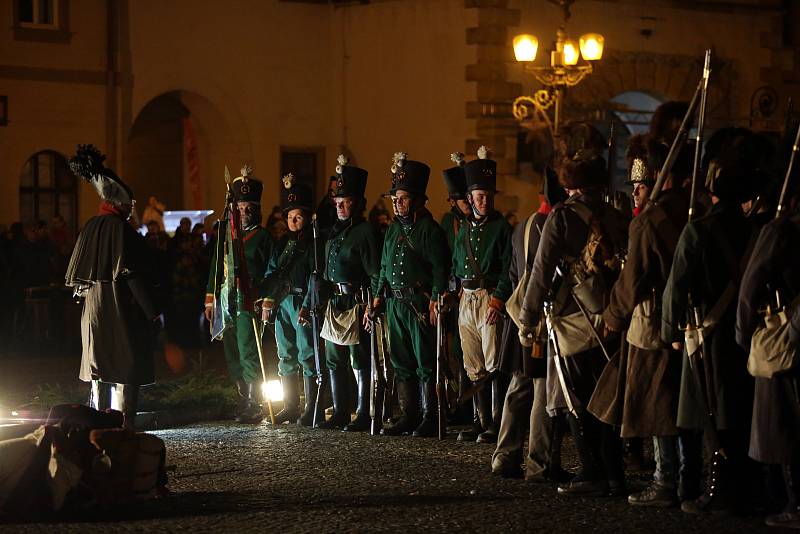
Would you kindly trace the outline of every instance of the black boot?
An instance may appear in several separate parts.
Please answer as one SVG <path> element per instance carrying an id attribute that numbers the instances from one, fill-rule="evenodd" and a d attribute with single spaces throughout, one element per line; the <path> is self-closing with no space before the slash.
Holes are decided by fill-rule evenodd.
<path id="1" fill-rule="evenodd" d="M 421 383 L 422 403 L 422 421 L 413 432 L 412 435 L 416 437 L 438 437 L 438 401 L 436 389 L 436 381 L 430 377 L 428 381 Z"/>
<path id="2" fill-rule="evenodd" d="M 356 418 L 344 427 L 342 431 L 351 432 L 369 430 L 371 421 L 370 416 L 370 393 L 371 371 L 368 367 L 367 369 L 360 369 L 356 371 L 357 395 Z"/>
<path id="3" fill-rule="evenodd" d="M 561 495 L 580 496 L 591 496 L 595 497 L 604 496 L 608 493 L 609 487 L 608 482 L 602 474 L 599 462 L 593 452 L 593 442 L 599 439 L 596 426 L 596 420 L 591 419 L 591 415 L 583 413 L 579 418 L 571 414 L 567 415 L 571 432 L 580 463 L 579 473 L 569 481 L 558 485 L 557 493 Z"/>
<path id="4" fill-rule="evenodd" d="M 302 426 L 309 427 L 313 426 L 315 409 L 317 410 L 317 421 L 321 422 L 324 418 L 324 407 L 317 405 L 318 384 L 315 376 L 304 376 L 303 377 L 305 403 L 303 412 L 297 420 L 297 424 Z"/>
<path id="5" fill-rule="evenodd" d="M 491 398 L 489 399 L 491 404 L 491 421 L 484 432 L 478 435 L 476 441 L 479 443 L 496 443 L 500 425 L 507 384 L 504 376 L 498 373 L 493 379 L 491 383 Z"/>
<path id="6" fill-rule="evenodd" d="M 479 407 L 479 397 L 477 391 L 472 400 L 473 408 L 473 418 L 471 426 L 469 429 L 460 431 L 457 437 L 457 441 L 475 441 L 480 433 L 482 433 L 484 429 L 481 423 Z"/>
<path id="7" fill-rule="evenodd" d="M 396 385 L 398 396 L 398 401 L 402 414 L 399 420 L 393 425 L 384 428 L 382 434 L 392 436 L 397 436 L 412 433 L 419 424 L 419 383 L 416 379 L 403 382 L 398 382 Z"/>
<path id="8" fill-rule="evenodd" d="M 331 429 L 342 428 L 350 422 L 350 383 L 347 374 L 350 370 L 346 367 L 340 367 L 335 370 L 329 370 L 331 396 L 333 401 L 334 413 L 330 420 L 325 421 L 321 421 L 317 424 L 317 428 L 324 429 Z"/>
<path id="9" fill-rule="evenodd" d="M 283 391 L 283 397 L 284 407 L 274 417 L 276 425 L 286 422 L 294 423 L 299 416 L 299 397 L 297 379 L 296 375 L 282 376 L 280 378 Z"/>
<path id="10" fill-rule="evenodd" d="M 116 409 L 122 412 L 124 419 L 123 428 L 131 430 L 135 430 L 135 420 L 137 412 L 139 392 L 139 386 L 128 384 L 116 384 L 117 405 Z"/>
<path id="11" fill-rule="evenodd" d="M 247 424 L 259 424 L 263 419 L 263 411 L 259 401 L 258 387 L 256 383 L 246 383 L 246 406 L 236 417 L 236 422 Z"/>
<path id="12" fill-rule="evenodd" d="M 719 451 L 715 451 L 711 458 L 711 463 L 705 492 L 698 499 L 684 501 L 681 505 L 681 510 L 686 513 L 693 514 L 697 514 L 709 512 L 718 512 L 725 513 L 731 510 L 730 503 L 728 481 L 727 479 L 728 473 L 727 459 L 722 456 Z"/>

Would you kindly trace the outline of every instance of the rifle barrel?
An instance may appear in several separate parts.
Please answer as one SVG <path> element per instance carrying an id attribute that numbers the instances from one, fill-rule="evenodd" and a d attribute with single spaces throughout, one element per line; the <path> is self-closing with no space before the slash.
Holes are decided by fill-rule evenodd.
<path id="1" fill-rule="evenodd" d="M 796 159 L 797 152 L 800 151 L 800 123 L 798 123 L 797 131 L 795 137 L 792 147 L 790 159 L 784 179 L 779 201 L 776 212 L 776 218 L 780 217 L 783 211 L 785 210 L 786 196 L 789 184 Z"/>
<path id="2" fill-rule="evenodd" d="M 711 69 L 711 50 L 707 49 L 705 55 L 702 83 L 702 88 L 696 133 L 696 140 L 694 160 L 692 177 L 689 209 L 688 213 L 690 222 L 694 215 L 697 186 L 699 176 L 702 151 L 702 143 L 707 102 L 707 92 Z"/>

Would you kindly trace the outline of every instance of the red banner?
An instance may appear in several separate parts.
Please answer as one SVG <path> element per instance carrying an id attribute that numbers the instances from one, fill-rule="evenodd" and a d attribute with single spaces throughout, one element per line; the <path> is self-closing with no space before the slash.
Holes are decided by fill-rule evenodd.
<path id="1" fill-rule="evenodd" d="M 199 161 L 198 156 L 197 141 L 193 125 L 189 117 L 183 118 L 183 132 L 184 148 L 186 156 L 187 168 L 187 174 L 192 200 L 192 209 L 198 210 L 203 208 L 203 201 L 202 180 L 199 169 Z"/>

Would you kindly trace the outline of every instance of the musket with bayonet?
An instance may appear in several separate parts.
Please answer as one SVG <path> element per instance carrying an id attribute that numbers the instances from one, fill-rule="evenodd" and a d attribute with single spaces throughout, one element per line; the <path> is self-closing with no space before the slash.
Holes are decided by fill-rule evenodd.
<path id="1" fill-rule="evenodd" d="M 309 300 L 309 313 L 311 321 L 312 335 L 315 364 L 317 393 L 315 398 L 315 402 L 312 421 L 312 427 L 316 427 L 319 422 L 317 418 L 320 411 L 320 399 L 322 395 L 323 381 L 323 374 L 319 343 L 320 343 L 319 312 L 319 307 L 320 301 L 319 297 L 320 279 L 318 249 L 318 228 L 317 215 L 315 212 L 311 218 L 313 242 L 313 249 L 314 269 L 311 275 L 311 284 Z"/>
<path id="2" fill-rule="evenodd" d="M 713 408 L 713 388 L 712 384 L 713 370 L 710 359 L 704 353 L 704 320 L 701 309 L 696 303 L 691 293 L 688 296 L 688 319 L 685 331 L 685 336 L 687 356 L 697 391 L 696 401 L 700 406 L 704 424 L 704 430 L 715 452 L 719 453 L 724 458 L 728 458 L 721 444 L 716 425 Z M 707 92 L 711 69 L 711 49 L 705 52 L 703 74 L 700 85 L 699 106 L 697 113 L 697 120 L 694 156 L 688 215 L 688 221 L 691 222 L 695 214 L 696 199 L 700 172 L 704 129 L 707 101 Z"/>

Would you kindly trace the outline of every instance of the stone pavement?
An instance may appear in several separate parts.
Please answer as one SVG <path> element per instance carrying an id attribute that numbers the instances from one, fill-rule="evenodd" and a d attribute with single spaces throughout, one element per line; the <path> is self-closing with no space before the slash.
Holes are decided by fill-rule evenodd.
<path id="1" fill-rule="evenodd" d="M 557 496 L 552 486 L 502 479 L 490 475 L 489 462 L 493 446 L 456 442 L 453 432 L 445 443 L 433 439 L 372 437 L 362 434 L 309 430 L 286 424 L 276 431 L 265 425 L 251 427 L 223 422 L 157 432 L 167 443 L 168 463 L 177 466 L 170 479 L 173 496 L 109 513 L 88 515 L 58 522 L 0 526 L 1 532 L 158 532 L 162 531 L 221 532 L 267 531 L 280 532 L 377 532 L 381 531 L 496 532 L 662 532 L 699 533 L 776 531 L 763 526 L 763 519 L 716 516 L 696 517 L 683 514 L 679 509 L 643 509 L 630 507 L 623 498 L 580 499 Z M 566 467 L 574 467 L 574 453 L 571 443 L 565 443 Z M 633 486 L 645 484 L 647 473 L 635 473 L 629 478 Z"/>

